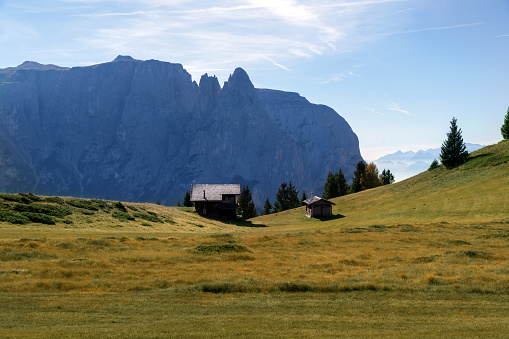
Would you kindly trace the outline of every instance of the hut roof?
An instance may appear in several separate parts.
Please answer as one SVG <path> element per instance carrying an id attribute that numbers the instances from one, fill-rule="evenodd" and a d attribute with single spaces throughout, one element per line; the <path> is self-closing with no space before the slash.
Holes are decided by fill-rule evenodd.
<path id="1" fill-rule="evenodd" d="M 336 204 L 330 201 L 317 196 L 314 196 L 314 197 L 307 199 L 303 201 L 305 205 L 310 205 L 320 201 L 328 203 L 334 205 Z"/>
<path id="2" fill-rule="evenodd" d="M 192 185 L 191 192 L 191 202 L 204 201 L 222 201 L 222 195 L 240 195 L 240 184 L 199 184 L 197 185 Z"/>

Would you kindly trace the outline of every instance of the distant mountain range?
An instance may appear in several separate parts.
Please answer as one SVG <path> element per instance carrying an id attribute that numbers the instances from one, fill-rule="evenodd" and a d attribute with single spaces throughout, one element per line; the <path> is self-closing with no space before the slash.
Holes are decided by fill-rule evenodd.
<path id="1" fill-rule="evenodd" d="M 351 178 L 357 162 L 361 160 L 358 138 L 346 121 L 328 106 L 313 104 L 297 93 L 255 88 L 244 70 L 238 67 L 221 88 L 218 78 L 204 74 L 197 85 L 182 65 L 154 60 L 136 60 L 128 56 L 119 56 L 114 61 L 91 66 L 66 68 L 29 61 L 17 67 L 0 69 L 0 192 L 32 192 L 36 194 L 102 198 L 112 200 L 154 202 L 175 205 L 194 184 L 235 183 L 249 186 L 258 209 L 268 197 L 272 202 L 281 183 L 291 181 L 301 193 L 304 189 L 308 196 L 321 193 L 328 172 L 342 168 L 347 178 Z"/>
<path id="2" fill-rule="evenodd" d="M 440 161 L 439 156 L 441 152 L 441 148 L 435 148 L 437 149 L 420 150 L 416 152 L 410 151 L 405 152 L 399 151 L 384 156 L 378 159 L 373 161 L 377 166 L 380 172 L 384 169 L 389 169 L 395 176 L 396 181 L 400 181 L 413 176 L 427 170 L 432 162 L 436 159 Z M 472 152 L 484 147 L 484 145 L 466 143 L 467 151 Z"/>

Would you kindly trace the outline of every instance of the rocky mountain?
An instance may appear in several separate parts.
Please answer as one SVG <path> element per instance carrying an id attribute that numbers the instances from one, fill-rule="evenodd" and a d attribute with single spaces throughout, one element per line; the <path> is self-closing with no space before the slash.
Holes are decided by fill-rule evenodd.
<path id="1" fill-rule="evenodd" d="M 250 185 L 256 205 L 261 208 L 266 198 L 273 200 L 281 182 L 291 180 L 300 191 L 305 190 L 308 194 L 321 194 L 328 171 L 341 169 L 351 178 L 357 161 L 362 160 L 357 137 L 345 120 L 329 107 L 312 104 L 298 94 L 266 89 L 255 89 L 245 71 L 238 67 L 222 87 L 215 76 L 202 75 L 198 85 L 181 65 L 153 60 L 143 61 L 120 55 L 112 62 L 85 67 L 62 68 L 57 66 L 26 62 L 19 66 L 0 70 L 0 191 L 101 198 L 114 200 L 160 202 L 164 204 L 176 204 L 193 183 L 237 183 Z"/>
<path id="2" fill-rule="evenodd" d="M 412 151 L 402 152 L 401 150 L 391 154 L 386 155 L 378 159 L 373 161 L 376 164 L 380 171 L 384 169 L 389 169 L 395 176 L 396 181 L 400 181 L 418 174 L 427 170 L 431 164 L 435 159 L 440 161 L 439 157 L 441 152 L 440 147 L 435 149 L 419 150 L 416 152 Z M 473 152 L 484 147 L 483 145 L 466 143 L 467 151 L 469 152 Z"/>

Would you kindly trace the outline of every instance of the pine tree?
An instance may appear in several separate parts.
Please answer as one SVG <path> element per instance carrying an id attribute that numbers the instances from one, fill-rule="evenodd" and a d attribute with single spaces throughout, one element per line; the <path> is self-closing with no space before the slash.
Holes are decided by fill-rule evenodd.
<path id="1" fill-rule="evenodd" d="M 382 172 L 382 173 L 380 176 L 380 180 L 382 185 L 386 185 L 394 183 L 395 179 L 393 174 L 389 171 L 391 170 L 385 170 L 385 168 Z"/>
<path id="2" fill-rule="evenodd" d="M 303 191 L 300 202 L 300 205 L 304 205 L 304 201 L 307 200 L 306 192 L 304 191 Z"/>
<path id="3" fill-rule="evenodd" d="M 185 207 L 192 207 L 193 205 L 193 204 L 190 199 L 191 199 L 191 196 L 189 191 L 188 190 L 185 194 L 182 205 Z"/>
<path id="4" fill-rule="evenodd" d="M 373 188 L 380 186 L 381 182 L 380 184 L 379 172 L 376 165 L 372 162 L 373 163 L 368 164 L 361 178 L 361 184 L 362 190 L 365 190 Z"/>
<path id="5" fill-rule="evenodd" d="M 432 163 L 431 162 L 429 169 L 428 167 L 428 171 L 431 171 L 435 169 L 440 167 L 440 165 L 438 161 L 439 160 L 434 159 Z"/>
<path id="6" fill-rule="evenodd" d="M 356 170 L 354 172 L 354 176 L 353 181 L 351 186 L 351 190 L 354 194 L 355 193 L 362 191 L 361 180 L 361 178 L 364 173 L 366 169 L 366 163 L 363 161 L 359 161 L 356 166 Z"/>
<path id="7" fill-rule="evenodd" d="M 501 132 L 504 140 L 509 140 L 509 109 L 508 107 L 507 113 L 505 117 L 504 122 L 501 128 Z"/>
<path id="8" fill-rule="evenodd" d="M 275 213 L 283 211 L 288 209 L 288 201 L 287 183 L 283 182 L 278 190 L 274 204 L 274 211 Z"/>
<path id="9" fill-rule="evenodd" d="M 288 187 L 289 197 L 289 209 L 297 208 L 297 207 L 301 206 L 301 204 L 298 196 L 298 192 L 296 188 L 292 183 L 290 180 Z"/>
<path id="10" fill-rule="evenodd" d="M 323 197 L 325 199 L 330 199 L 339 196 L 339 186 L 337 181 L 337 177 L 330 170 L 329 172 L 324 186 L 324 190 Z"/>
<path id="11" fill-rule="evenodd" d="M 298 192 L 295 187 L 290 181 L 289 183 L 283 182 L 277 193 L 275 202 L 274 203 L 274 212 L 279 212 L 298 207 L 300 206 L 300 202 L 298 196 Z"/>
<path id="12" fill-rule="evenodd" d="M 254 203 L 252 199 L 252 195 L 250 191 L 248 186 L 243 185 L 240 195 L 238 205 L 238 210 L 240 214 L 241 214 L 243 219 L 247 219 L 255 217 L 257 214 L 256 209 Z"/>
<path id="13" fill-rule="evenodd" d="M 343 196 L 347 194 L 349 189 L 349 186 L 347 182 L 343 172 L 342 169 L 339 169 L 338 173 L 334 176 L 336 176 L 336 180 L 338 184 L 338 196 Z"/>
<path id="14" fill-rule="evenodd" d="M 442 163 L 446 168 L 450 169 L 458 166 L 464 163 L 467 159 L 469 154 L 466 150 L 466 146 L 463 141 L 461 133 L 461 129 L 458 128 L 457 123 L 457 119 L 453 117 L 453 119 L 451 122 L 450 132 L 447 133 L 447 138 L 442 145 L 441 150 L 440 159 Z"/>
<path id="15" fill-rule="evenodd" d="M 268 198 L 267 199 L 264 206 L 263 215 L 267 215 L 272 213 L 272 206 Z"/>

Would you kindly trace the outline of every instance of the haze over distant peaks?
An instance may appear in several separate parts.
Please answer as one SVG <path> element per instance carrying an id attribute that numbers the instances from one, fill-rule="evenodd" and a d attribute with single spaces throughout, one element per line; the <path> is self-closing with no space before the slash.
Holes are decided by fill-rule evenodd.
<path id="1" fill-rule="evenodd" d="M 427 170 L 434 159 L 439 160 L 439 156 L 441 152 L 440 147 L 435 149 L 419 150 L 417 152 L 411 151 L 403 152 L 400 150 L 394 153 L 386 155 L 378 159 L 373 161 L 381 172 L 384 169 L 389 169 L 395 176 L 396 181 L 400 181 L 413 176 Z M 484 145 L 476 144 L 466 143 L 467 151 L 471 153 L 484 147 Z"/>
<path id="2" fill-rule="evenodd" d="M 305 190 L 308 195 L 321 193 L 328 172 L 343 169 L 347 178 L 351 178 L 356 164 L 361 158 L 358 139 L 346 121 L 328 106 L 311 104 L 298 94 L 266 89 L 256 89 L 243 69 L 238 67 L 221 88 L 217 78 L 206 74 L 196 84 L 182 65 L 154 60 L 136 60 L 129 56 L 119 56 L 111 62 L 91 66 L 67 68 L 28 62 L 17 67 L 0 70 L 0 191 L 102 198 L 116 200 L 157 202 L 175 205 L 194 184 L 231 183 L 248 184 L 259 209 L 268 197 L 273 200 L 281 183 L 291 181 L 301 191 Z"/>

